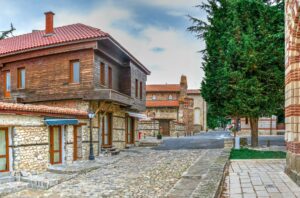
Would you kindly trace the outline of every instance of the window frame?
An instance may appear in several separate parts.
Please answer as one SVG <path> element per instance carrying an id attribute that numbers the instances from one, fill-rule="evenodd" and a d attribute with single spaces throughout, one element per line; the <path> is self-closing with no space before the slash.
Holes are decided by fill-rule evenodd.
<path id="1" fill-rule="evenodd" d="M 112 83 L 113 85 L 112 79 L 113 75 L 112 77 L 112 67 L 109 66 L 108 69 L 108 85 L 109 89 L 112 89 Z"/>
<path id="2" fill-rule="evenodd" d="M 17 81 L 17 88 L 20 89 L 25 89 L 26 87 L 26 71 L 25 67 L 21 67 L 17 69 L 17 78 L 18 76 Z M 23 69 L 25 73 L 24 74 L 24 84 L 22 87 L 22 73 Z"/>
<path id="3" fill-rule="evenodd" d="M 105 63 L 104 62 L 100 62 L 100 85 L 105 86 L 106 83 L 104 82 L 106 81 L 105 76 Z"/>
<path id="4" fill-rule="evenodd" d="M 80 72 L 80 60 L 78 59 L 74 60 L 70 60 L 70 64 L 69 69 L 70 70 L 69 77 L 69 82 L 75 84 L 80 84 L 80 75 L 81 77 Z M 79 64 L 79 72 L 78 70 L 79 77 L 78 82 L 75 82 L 74 79 L 74 63 L 75 63 L 78 62 Z"/>
<path id="5" fill-rule="evenodd" d="M 11 96 L 11 84 L 12 86 L 11 79 L 11 74 L 10 70 L 7 70 L 3 71 L 4 76 L 3 80 L 4 80 L 3 86 L 4 84 L 3 89 L 4 87 L 4 97 L 6 98 L 10 98 Z M 8 92 L 7 87 L 7 76 L 8 72 L 10 75 L 10 89 Z"/>
<path id="6" fill-rule="evenodd" d="M 152 100 L 157 100 L 157 98 L 155 94 L 152 95 Z"/>
<path id="7" fill-rule="evenodd" d="M 174 95 L 170 94 L 169 93 L 168 100 L 173 100 L 173 96 Z"/>
<path id="8" fill-rule="evenodd" d="M 135 97 L 138 98 L 138 86 L 139 82 L 138 84 L 138 79 L 135 79 Z"/>
<path id="9" fill-rule="evenodd" d="M 140 93 L 140 100 L 144 99 L 143 98 L 143 83 L 144 82 L 140 81 L 140 85 L 139 89 Z"/>

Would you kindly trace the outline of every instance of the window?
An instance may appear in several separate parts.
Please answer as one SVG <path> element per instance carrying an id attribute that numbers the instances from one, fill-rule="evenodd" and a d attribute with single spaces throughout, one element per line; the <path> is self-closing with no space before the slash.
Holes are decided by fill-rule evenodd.
<path id="1" fill-rule="evenodd" d="M 10 71 L 5 71 L 4 74 L 4 97 L 10 97 L 11 87 L 11 76 Z"/>
<path id="2" fill-rule="evenodd" d="M 248 117 L 246 117 L 245 122 L 246 125 L 248 125 Z"/>
<path id="3" fill-rule="evenodd" d="M 173 100 L 173 96 L 171 94 L 168 96 L 168 100 Z"/>
<path id="4" fill-rule="evenodd" d="M 138 80 L 136 78 L 135 83 L 135 97 L 138 98 Z"/>
<path id="5" fill-rule="evenodd" d="M 104 86 L 105 86 L 105 65 L 102 61 L 100 64 L 100 84 Z"/>
<path id="6" fill-rule="evenodd" d="M 144 83 L 140 82 L 140 100 L 144 99 L 143 98 L 143 84 Z"/>
<path id="7" fill-rule="evenodd" d="M 109 77 L 108 75 L 109 84 L 109 88 L 112 89 L 112 69 L 110 66 L 108 69 L 109 72 L 108 73 Z"/>
<path id="8" fill-rule="evenodd" d="M 70 82 L 73 83 L 80 83 L 80 62 L 77 60 L 73 60 L 75 61 L 70 61 Z"/>
<path id="9" fill-rule="evenodd" d="M 199 108 L 195 108 L 197 109 L 194 109 L 194 125 L 200 125 L 200 117 L 201 113 Z"/>
<path id="10" fill-rule="evenodd" d="M 152 95 L 152 100 L 156 100 L 156 95 Z"/>
<path id="11" fill-rule="evenodd" d="M 18 78 L 17 87 L 20 89 L 24 89 L 25 87 L 25 68 L 18 68 Z"/>

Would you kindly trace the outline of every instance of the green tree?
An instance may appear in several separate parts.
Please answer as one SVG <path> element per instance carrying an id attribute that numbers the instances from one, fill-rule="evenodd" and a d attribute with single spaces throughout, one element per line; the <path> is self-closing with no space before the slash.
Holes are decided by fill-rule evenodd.
<path id="1" fill-rule="evenodd" d="M 187 29 L 196 34 L 198 38 L 204 39 L 206 43 L 206 49 L 203 51 L 204 55 L 204 61 L 203 68 L 205 72 L 205 77 L 202 83 L 202 95 L 209 105 L 218 115 L 229 116 L 236 119 L 239 117 L 249 117 L 251 126 L 251 146 L 258 146 L 258 118 L 262 116 L 270 116 L 277 113 L 284 108 L 284 6 L 282 1 L 275 2 L 258 0 L 210 0 L 205 4 L 198 6 L 206 11 L 208 15 L 207 22 L 196 18 L 190 17 L 194 25 Z"/>
<path id="2" fill-rule="evenodd" d="M 0 31 L 1 32 L 0 36 L 0 40 L 3 39 L 7 38 L 10 34 L 12 36 L 13 31 L 15 31 L 16 30 L 13 25 L 12 23 L 10 29 L 11 30 L 4 31 Z"/>

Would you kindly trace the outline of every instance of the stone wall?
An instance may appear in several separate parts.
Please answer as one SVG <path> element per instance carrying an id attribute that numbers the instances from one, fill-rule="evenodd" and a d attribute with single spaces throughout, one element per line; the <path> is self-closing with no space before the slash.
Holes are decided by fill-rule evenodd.
<path id="1" fill-rule="evenodd" d="M 159 121 L 155 120 L 151 120 L 147 121 L 145 120 L 143 121 L 139 121 L 138 127 L 138 131 L 142 133 L 142 137 L 155 137 L 157 134 L 159 130 Z"/>
<path id="2" fill-rule="evenodd" d="M 291 177 L 294 181 L 300 184 L 300 161 L 299 157 L 300 151 L 300 137 L 299 133 L 300 121 L 300 102 L 299 98 L 300 92 L 299 73 L 300 69 L 299 50 L 299 46 L 300 42 L 299 37 L 299 32 L 300 0 L 286 0 L 285 3 L 285 70 L 285 123 L 286 129 L 285 138 L 287 145 L 287 162 L 286 171 Z"/>
<path id="3" fill-rule="evenodd" d="M 112 131 L 113 135 L 112 140 L 113 141 L 113 145 L 118 148 L 125 148 L 126 145 L 125 140 L 125 112 L 115 112 L 113 115 L 113 121 L 112 119 L 113 127 Z"/>
<path id="4" fill-rule="evenodd" d="M 46 169 L 48 165 L 49 145 L 48 141 L 49 137 L 49 132 L 48 127 L 44 126 L 36 126 L 27 127 L 19 126 L 17 127 L 11 127 L 12 134 L 11 139 L 12 137 L 13 157 L 13 169 L 16 171 L 42 171 Z"/>
<path id="5" fill-rule="evenodd" d="M 170 124 L 170 136 L 185 136 L 186 134 L 186 125 L 184 123 L 180 123 L 173 121 L 171 121 Z"/>

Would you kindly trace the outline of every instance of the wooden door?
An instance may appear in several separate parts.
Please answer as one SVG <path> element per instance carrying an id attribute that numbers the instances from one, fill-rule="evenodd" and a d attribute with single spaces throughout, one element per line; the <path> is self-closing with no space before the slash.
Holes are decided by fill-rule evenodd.
<path id="1" fill-rule="evenodd" d="M 159 120 L 160 126 L 160 127 L 162 130 L 162 132 L 161 132 L 163 136 L 170 136 L 170 122 L 167 120 L 161 120 L 160 122 Z"/>
<path id="2" fill-rule="evenodd" d="M 61 127 L 59 126 L 53 126 L 55 127 L 50 127 L 50 163 L 53 164 L 58 164 L 62 163 L 62 136 Z"/>
<path id="3" fill-rule="evenodd" d="M 73 135 L 73 161 L 76 161 L 78 158 L 78 126 L 74 126 Z"/>
<path id="4" fill-rule="evenodd" d="M 112 114 L 105 114 L 105 116 L 103 116 L 102 121 L 102 147 L 103 147 L 107 148 L 112 147 Z"/>
<path id="5" fill-rule="evenodd" d="M 125 132 L 126 137 L 125 138 L 126 144 L 134 144 L 134 127 L 135 121 L 134 123 L 135 119 L 134 118 L 127 116 L 126 119 L 126 134 Z"/>
<path id="6" fill-rule="evenodd" d="M 8 128 L 0 128 L 0 172 L 4 172 L 9 171 L 9 149 L 8 132 Z"/>

